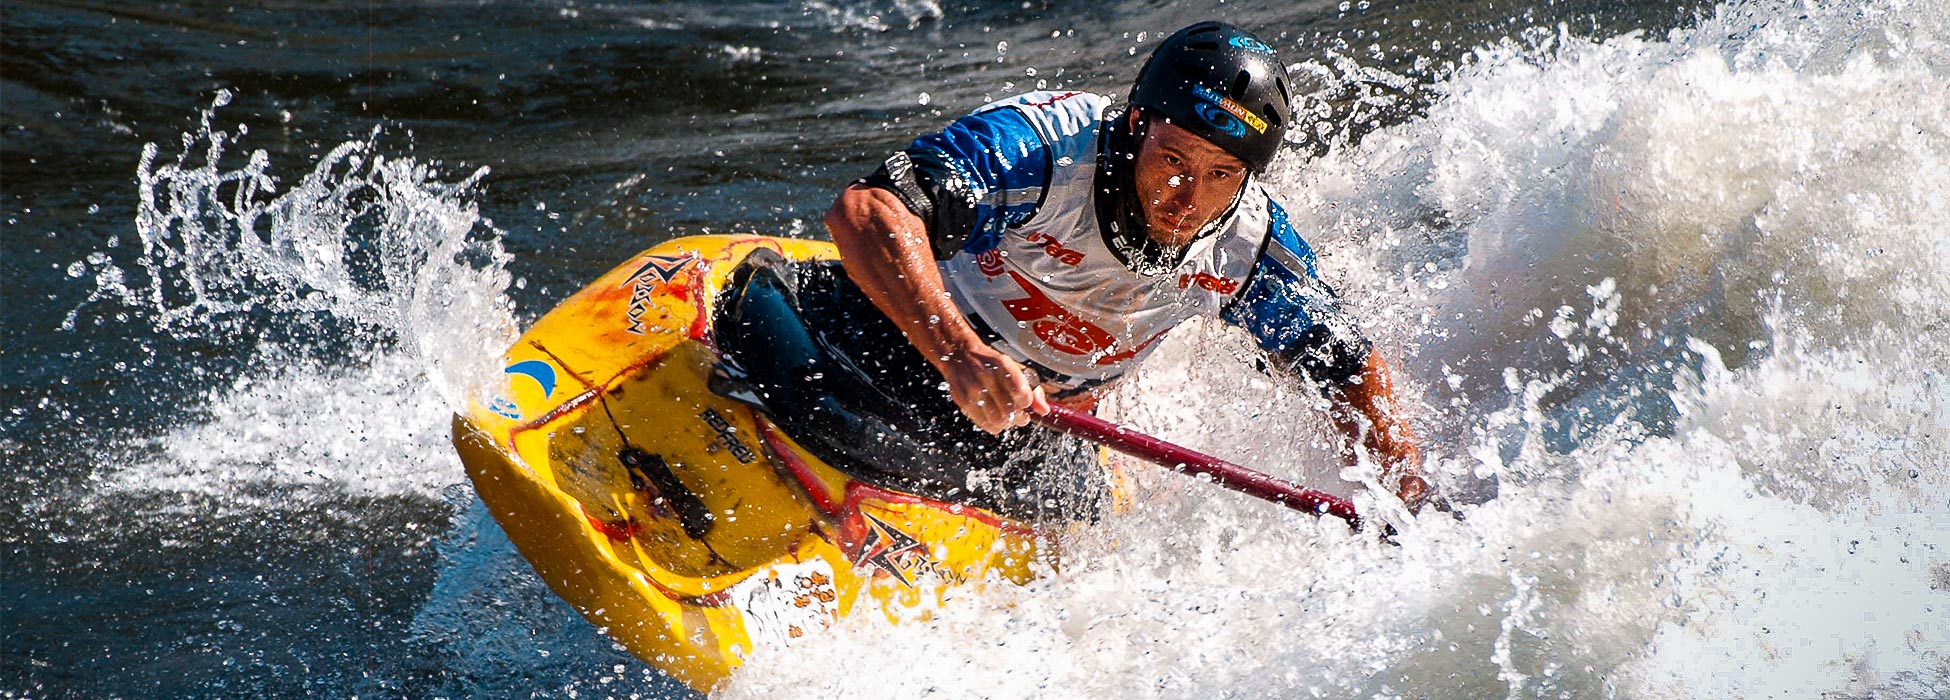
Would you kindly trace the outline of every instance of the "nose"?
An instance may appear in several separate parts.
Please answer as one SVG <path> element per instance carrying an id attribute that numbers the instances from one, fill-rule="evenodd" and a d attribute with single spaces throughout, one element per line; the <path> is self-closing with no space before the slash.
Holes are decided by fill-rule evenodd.
<path id="1" fill-rule="evenodd" d="M 1190 176 L 1182 175 L 1174 175 L 1166 180 L 1167 187 L 1164 192 L 1160 193 L 1160 200 L 1169 210 L 1182 211 L 1188 213 L 1193 209 L 1197 201 L 1196 192 L 1196 184 Z"/>

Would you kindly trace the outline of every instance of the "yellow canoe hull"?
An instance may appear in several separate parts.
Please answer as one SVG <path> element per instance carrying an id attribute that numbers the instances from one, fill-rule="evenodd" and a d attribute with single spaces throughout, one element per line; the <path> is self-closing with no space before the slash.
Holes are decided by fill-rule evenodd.
<path id="1" fill-rule="evenodd" d="M 506 353 L 507 384 L 503 393 L 454 417 L 454 444 L 479 495 L 521 553 L 554 591 L 636 656 L 698 690 L 710 690 L 751 654 L 782 649 L 820 626 L 865 607 L 898 622 L 899 613 L 952 587 L 996 578 L 1020 583 L 1031 578 L 1038 540 L 1027 526 L 976 508 L 946 504 L 861 483 L 811 456 L 751 406 L 714 394 L 709 386 L 718 358 L 709 323 L 732 270 L 755 250 L 768 249 L 794 260 L 837 260 L 830 243 L 754 236 L 704 236 L 676 239 L 645 251 L 595 281 L 537 321 Z"/>

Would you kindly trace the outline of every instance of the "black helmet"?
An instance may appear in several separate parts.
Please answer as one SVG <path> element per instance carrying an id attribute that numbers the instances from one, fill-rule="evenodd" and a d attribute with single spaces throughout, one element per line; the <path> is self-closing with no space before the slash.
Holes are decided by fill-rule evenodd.
<path id="1" fill-rule="evenodd" d="M 1152 54 L 1138 76 L 1130 96 L 1130 104 L 1204 138 L 1244 161 L 1252 171 L 1261 172 L 1271 163 L 1293 121 L 1288 73 L 1267 44 L 1240 28 L 1223 22 L 1209 21 L 1185 27 L 1164 40 Z"/>

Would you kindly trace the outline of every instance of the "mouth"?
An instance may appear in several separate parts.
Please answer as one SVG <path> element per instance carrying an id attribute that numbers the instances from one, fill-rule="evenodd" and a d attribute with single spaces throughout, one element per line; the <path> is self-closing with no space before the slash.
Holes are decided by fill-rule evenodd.
<path id="1" fill-rule="evenodd" d="M 1188 229 L 1188 224 L 1192 218 L 1189 213 L 1175 215 L 1165 214 L 1158 217 L 1152 222 L 1153 226 L 1159 233 L 1172 234 L 1174 238 Z"/>

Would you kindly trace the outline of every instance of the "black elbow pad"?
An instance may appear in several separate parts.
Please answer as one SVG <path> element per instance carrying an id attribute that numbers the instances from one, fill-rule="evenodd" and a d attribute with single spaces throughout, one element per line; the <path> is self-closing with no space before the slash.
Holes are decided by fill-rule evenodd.
<path id="1" fill-rule="evenodd" d="M 959 251 L 974 226 L 976 198 L 945 163 L 925 157 L 918 159 L 906 151 L 894 153 L 870 175 L 855 182 L 860 185 L 886 190 L 894 195 L 925 224 L 933 253 L 937 260 L 947 259 Z"/>

